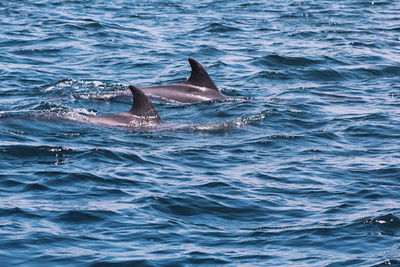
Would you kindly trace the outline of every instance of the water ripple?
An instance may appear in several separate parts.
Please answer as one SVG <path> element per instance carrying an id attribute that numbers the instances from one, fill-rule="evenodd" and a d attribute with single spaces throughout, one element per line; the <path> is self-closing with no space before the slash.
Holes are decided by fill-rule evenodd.
<path id="1" fill-rule="evenodd" d="M 0 262 L 4 265 L 82 265 L 91 266 L 116 265 L 173 266 L 198 264 L 217 265 L 385 266 L 399 264 L 399 186 L 400 168 L 399 125 L 400 87 L 398 3 L 394 1 L 266 1 L 218 0 L 185 2 L 159 1 L 23 1 L 0 1 L 0 170 Z M 154 100 L 153 105 L 167 124 L 160 128 L 144 131 L 89 125 L 85 121 L 88 115 L 126 112 L 132 105 L 129 95 L 119 96 L 131 84 L 142 86 L 183 82 L 190 74 L 187 57 L 193 57 L 202 63 L 227 99 L 187 105 Z"/>

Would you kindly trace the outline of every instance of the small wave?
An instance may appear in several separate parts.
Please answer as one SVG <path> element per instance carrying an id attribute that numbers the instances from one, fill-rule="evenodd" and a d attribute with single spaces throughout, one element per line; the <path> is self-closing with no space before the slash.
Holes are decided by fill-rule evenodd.
<path id="1" fill-rule="evenodd" d="M 313 59 L 305 57 L 298 57 L 275 55 L 277 54 L 273 55 L 270 55 L 259 58 L 256 59 L 252 61 L 252 64 L 259 66 L 275 67 L 280 66 L 310 66 L 320 64 L 324 61 L 321 60 Z"/>
<path id="2" fill-rule="evenodd" d="M 72 96 L 76 99 L 95 100 L 109 101 L 112 100 L 119 98 L 129 98 L 130 101 L 131 99 L 131 95 L 130 91 L 118 91 L 114 92 L 96 93 L 80 94 L 76 94 Z"/>
<path id="3" fill-rule="evenodd" d="M 276 70 L 269 70 L 267 71 L 260 71 L 253 75 L 252 75 L 249 77 L 247 79 L 252 82 L 257 82 L 260 80 L 289 80 L 294 78 L 294 75 L 289 72 L 290 71 Z"/>
<path id="4" fill-rule="evenodd" d="M 207 31 L 214 33 L 220 33 L 233 32 L 238 31 L 241 29 L 231 26 L 227 25 L 223 23 L 219 23 L 213 22 L 215 23 L 211 23 L 208 27 L 207 25 Z"/>
<path id="5" fill-rule="evenodd" d="M 398 216 L 389 213 L 385 215 L 374 218 L 366 219 L 363 223 L 377 227 L 383 234 L 393 235 L 400 236 L 400 219 Z"/>
<path id="6" fill-rule="evenodd" d="M 71 95 L 77 98 L 84 98 L 92 95 L 100 97 L 104 92 L 111 92 L 109 93 L 122 91 L 128 89 L 126 85 L 120 83 L 112 84 L 100 81 L 72 80 L 68 79 L 66 80 L 62 80 L 55 84 L 48 87 L 44 89 L 45 92 L 58 91 L 62 92 L 63 95 Z"/>
<path id="7" fill-rule="evenodd" d="M 69 111 L 69 108 L 61 104 L 50 102 L 42 102 L 33 107 L 33 111 L 34 110 L 40 113 L 51 113 L 60 114 L 65 113 Z"/>
<path id="8" fill-rule="evenodd" d="M 229 218 L 229 220 L 247 219 L 251 220 L 249 216 L 261 208 L 260 206 L 252 202 L 245 200 L 239 201 L 235 199 L 235 205 L 232 205 L 232 198 L 226 194 L 212 196 L 214 195 L 203 196 L 195 194 L 185 194 L 181 196 L 174 196 L 166 195 L 155 199 L 151 205 L 153 209 L 166 214 L 172 214 L 182 216 L 200 216 L 209 214 L 213 214 L 221 218 Z M 249 205 L 251 205 L 251 209 L 249 209 Z"/>
<path id="9" fill-rule="evenodd" d="M 109 211 L 91 211 L 69 210 L 71 211 L 64 212 L 60 215 L 57 218 L 57 220 L 68 223 L 83 224 L 102 221 L 116 213 Z"/>
<path id="10" fill-rule="evenodd" d="M 192 126 L 187 127 L 190 131 L 194 132 L 207 133 L 223 133 L 242 128 L 257 123 L 257 122 L 265 120 L 265 118 L 269 116 L 270 112 L 269 109 L 258 114 L 250 115 L 244 117 L 226 121 L 211 123 Z"/>
<path id="11" fill-rule="evenodd" d="M 193 30 L 192 29 L 192 34 L 196 34 L 201 33 L 205 31 L 212 33 L 228 33 L 233 32 L 240 31 L 240 29 L 226 24 L 222 22 L 215 22 L 205 25 L 203 25 L 200 27 Z"/>
<path id="12" fill-rule="evenodd" d="M 315 69 L 307 70 L 303 73 L 302 74 L 302 79 L 306 79 L 308 80 L 310 79 L 316 81 L 339 81 L 344 79 L 345 77 L 342 73 L 337 70 L 333 68 L 327 68 L 323 69 Z"/>
<path id="13" fill-rule="evenodd" d="M 30 210 L 22 209 L 17 207 L 11 208 L 6 208 L 2 207 L 4 208 L 0 208 L 0 216 L 2 217 L 9 216 L 14 217 L 12 216 L 27 218 L 40 218 L 43 217 L 39 215 L 29 211 Z"/>
<path id="14" fill-rule="evenodd" d="M 370 68 L 361 67 L 357 67 L 352 69 L 348 69 L 349 72 L 353 73 L 359 77 L 365 79 L 388 78 L 396 77 L 396 78 L 400 76 L 400 66 L 388 65 L 376 65 Z"/>
<path id="15" fill-rule="evenodd" d="M 25 186 L 21 192 L 31 192 L 29 193 L 36 192 L 43 192 L 51 190 L 50 188 L 43 184 L 39 183 L 30 183 L 26 185 Z"/>

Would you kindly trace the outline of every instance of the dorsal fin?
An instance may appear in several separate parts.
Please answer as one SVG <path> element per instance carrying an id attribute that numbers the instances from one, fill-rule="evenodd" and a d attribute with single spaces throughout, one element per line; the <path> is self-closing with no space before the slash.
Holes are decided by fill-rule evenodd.
<path id="1" fill-rule="evenodd" d="M 191 75 L 187 81 L 185 83 L 202 87 L 210 88 L 211 89 L 218 90 L 216 86 L 210 77 L 207 72 L 201 64 L 192 58 L 188 58 L 188 60 L 191 66 Z"/>
<path id="2" fill-rule="evenodd" d="M 133 98 L 133 104 L 131 109 L 129 112 L 134 115 L 144 117 L 153 117 L 157 119 L 155 120 L 161 120 L 161 119 L 158 113 L 149 99 L 141 90 L 136 87 L 130 84 L 129 89 L 131 90 Z"/>

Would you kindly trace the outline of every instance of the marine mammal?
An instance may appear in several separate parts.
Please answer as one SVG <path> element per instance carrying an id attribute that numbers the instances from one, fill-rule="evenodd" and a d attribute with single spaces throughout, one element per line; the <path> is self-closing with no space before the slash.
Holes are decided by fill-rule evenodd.
<path id="1" fill-rule="evenodd" d="M 191 68 L 191 74 L 189 78 L 184 82 L 175 84 L 164 85 L 145 87 L 140 88 L 144 93 L 150 96 L 163 98 L 164 99 L 171 100 L 183 103 L 192 103 L 216 99 L 222 99 L 227 97 L 220 92 L 211 78 L 207 72 L 201 64 L 192 58 L 188 58 Z"/>
<path id="2" fill-rule="evenodd" d="M 191 68 L 191 76 L 184 82 L 180 83 L 145 87 L 139 87 L 140 90 L 150 97 L 160 98 L 169 101 L 173 101 L 183 103 L 193 103 L 210 100 L 227 98 L 218 89 L 209 75 L 202 65 L 193 58 L 188 58 Z M 129 92 L 124 92 L 118 95 L 129 95 Z"/>
<path id="3" fill-rule="evenodd" d="M 130 84 L 129 88 L 132 94 L 133 102 L 131 109 L 127 112 L 118 114 L 94 115 L 87 118 L 87 122 L 98 125 L 109 126 L 127 127 L 134 128 L 148 128 L 153 127 L 163 122 L 158 113 L 149 99 L 140 89 Z"/>

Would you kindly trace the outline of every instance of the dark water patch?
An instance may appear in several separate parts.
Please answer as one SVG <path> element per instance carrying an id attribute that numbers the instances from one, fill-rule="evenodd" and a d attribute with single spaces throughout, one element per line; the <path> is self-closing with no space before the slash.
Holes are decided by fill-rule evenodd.
<path id="1" fill-rule="evenodd" d="M 341 141 L 341 137 L 337 135 L 337 134 L 333 132 L 323 131 L 313 131 L 311 135 L 311 136 L 315 137 L 315 140 L 321 141 L 321 139 L 324 140 L 324 139 L 326 140 L 337 141 Z M 317 152 L 315 151 L 313 150 L 313 152 Z"/>
<path id="2" fill-rule="evenodd" d="M 351 46 L 360 47 L 374 48 L 378 48 L 379 46 L 373 43 L 360 42 L 354 41 L 356 42 L 350 42 L 350 44 Z"/>
<path id="3" fill-rule="evenodd" d="M 101 147 L 98 147 L 90 149 L 81 152 L 77 159 L 82 159 L 82 160 L 88 157 L 91 158 L 97 158 L 96 162 L 99 164 L 107 162 L 117 161 L 121 161 L 122 157 L 121 158 L 121 153 L 115 152 L 111 150 L 102 148 Z M 131 160 L 135 159 L 140 162 L 145 162 L 138 156 L 134 155 L 135 157 L 131 156 Z"/>
<path id="4" fill-rule="evenodd" d="M 42 164 L 56 164 L 59 157 L 66 157 L 73 154 L 73 150 L 72 149 L 56 147 L 52 147 L 37 145 L 14 145 L 8 146 L 3 147 L 3 154 L 6 154 L 8 157 L 17 158 L 19 159 L 21 163 L 36 162 Z"/>
<path id="5" fill-rule="evenodd" d="M 306 80 L 310 79 L 315 81 L 339 81 L 344 79 L 344 74 L 334 69 L 330 68 L 326 69 L 316 69 L 308 70 L 303 73 L 303 79 Z"/>
<path id="6" fill-rule="evenodd" d="M 153 209 L 157 210 L 166 214 L 174 214 L 180 216 L 199 216 L 211 213 L 219 217 L 229 217 L 234 220 L 241 220 L 245 219 L 250 214 L 247 214 L 253 212 L 257 209 L 254 207 L 252 207 L 251 211 L 243 205 L 244 206 L 240 207 L 236 206 L 235 208 L 229 206 L 229 199 L 225 199 L 223 203 L 207 198 L 194 195 L 186 195 L 185 198 L 179 197 L 164 197 L 158 198 L 156 202 L 152 206 Z M 189 205 L 187 204 L 192 203 Z"/>
<path id="7" fill-rule="evenodd" d="M 383 183 L 387 179 L 389 180 L 389 184 L 391 183 L 395 183 L 397 182 L 397 178 L 400 171 L 400 169 L 396 167 L 392 166 L 385 166 L 387 167 L 383 167 L 370 170 L 361 170 L 363 169 L 358 170 L 356 169 L 352 170 L 352 172 L 359 175 L 363 177 L 367 176 L 370 177 L 379 178 L 381 183 Z M 386 193 L 382 194 L 386 196 Z"/>
<path id="8" fill-rule="evenodd" d="M 334 100 L 338 102 L 353 103 L 351 102 L 360 103 L 365 103 L 365 102 L 362 97 L 359 97 L 354 95 L 346 94 L 348 95 L 343 94 L 333 93 L 316 91 L 312 91 L 311 93 L 316 95 L 326 97 Z"/>
<path id="9" fill-rule="evenodd" d="M 263 66 L 268 67 L 289 66 L 308 66 L 317 65 L 323 62 L 319 61 L 321 60 L 317 60 L 304 57 L 293 57 L 287 56 L 273 55 L 269 55 L 252 61 L 254 65 L 262 67 Z"/>
<path id="10" fill-rule="evenodd" d="M 50 188 L 40 183 L 32 183 L 25 185 L 23 191 L 33 193 L 31 192 L 36 192 L 49 191 L 50 189 Z"/>
<path id="11" fill-rule="evenodd" d="M 62 50 L 63 49 L 55 48 L 46 48 L 42 49 L 38 48 L 33 48 L 31 49 L 24 49 L 15 51 L 14 54 L 19 55 L 29 56 L 38 57 L 43 56 L 47 58 L 54 57 L 58 57 Z M 50 63 L 48 62 L 44 62 L 48 64 Z"/>
<path id="12" fill-rule="evenodd" d="M 42 217 L 42 215 L 37 214 L 27 210 L 16 207 L 13 208 L 1 208 L 0 211 L 0 215 L 3 217 L 26 218 L 27 219 L 37 219 Z"/>
<path id="13" fill-rule="evenodd" d="M 90 194 L 87 195 L 90 196 L 96 196 L 105 198 L 109 197 L 113 199 L 119 197 L 125 197 L 129 195 L 130 194 L 128 194 L 122 190 L 114 188 L 97 188 L 99 187 L 92 189 Z M 116 184 L 121 184 L 117 181 L 113 182 Z"/>
<path id="14" fill-rule="evenodd" d="M 206 45 L 201 45 L 197 47 L 196 54 L 201 54 L 211 56 L 211 57 L 220 54 L 221 56 L 224 52 L 224 51 L 219 49 L 212 46 Z"/>
<path id="15" fill-rule="evenodd" d="M 57 217 L 57 220 L 67 223 L 80 224 L 95 223 L 103 221 L 107 218 L 105 217 L 110 217 L 116 213 L 114 213 L 109 211 L 105 212 L 101 211 L 82 211 L 72 210 L 70 211 L 64 212 Z"/>
<path id="16" fill-rule="evenodd" d="M 249 80 L 249 81 L 253 82 L 257 82 L 260 80 L 290 80 L 292 77 L 293 76 L 289 73 L 285 71 L 271 70 L 267 71 L 260 71 L 256 74 L 251 76 Z"/>
<path id="17" fill-rule="evenodd" d="M 383 78 L 387 78 L 398 77 L 400 74 L 400 66 L 386 66 L 376 65 L 378 66 L 374 66 L 374 68 L 359 68 L 348 70 L 351 72 L 355 74 L 360 78 L 369 79 Z"/>
<path id="18" fill-rule="evenodd" d="M 387 29 L 387 30 L 391 31 L 400 32 L 400 27 L 394 27 Z"/>
<path id="19" fill-rule="evenodd" d="M 21 187 L 25 185 L 26 184 L 16 179 L 15 180 L 6 175 L 3 175 L 2 174 L 0 183 L 4 186 L 4 188 Z"/>
<path id="20" fill-rule="evenodd" d="M 223 33 L 239 31 L 240 29 L 230 26 L 223 24 L 225 23 L 220 23 L 214 22 L 207 26 L 206 30 L 212 33 Z"/>
<path id="21" fill-rule="evenodd" d="M 217 181 L 219 182 L 208 182 L 204 184 L 198 185 L 200 187 L 209 188 L 214 190 L 215 189 L 221 190 L 221 191 L 225 192 L 230 189 L 231 189 L 231 186 L 228 184 L 221 182 Z M 212 176 L 211 174 L 210 176 Z"/>
<path id="22" fill-rule="evenodd" d="M 83 184 L 87 185 L 90 184 L 95 184 L 104 185 L 111 181 L 104 177 L 100 176 L 93 173 L 86 173 L 82 171 L 78 173 L 72 172 L 70 173 L 66 172 L 48 171 L 46 172 L 38 172 L 37 175 L 41 177 L 48 177 L 46 183 L 49 186 L 62 188 L 64 187 Z M 91 189 L 87 187 L 81 190 L 87 191 Z M 76 192 L 81 192 L 76 188 L 74 187 Z"/>
<path id="23" fill-rule="evenodd" d="M 368 219 L 364 221 L 364 224 L 373 226 L 381 234 L 393 236 L 399 236 L 400 224 L 400 219 L 396 216 L 392 214 L 389 214 L 381 216 L 374 218 Z"/>
<path id="24" fill-rule="evenodd" d="M 388 138 L 392 138 L 396 139 L 400 137 L 400 135 L 397 133 L 396 128 L 388 125 L 386 125 L 388 126 L 365 123 L 363 125 L 359 126 L 352 126 L 346 129 L 345 130 L 346 133 L 353 137 L 373 137 Z"/>

